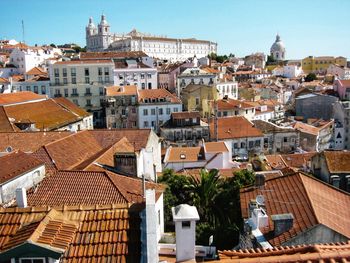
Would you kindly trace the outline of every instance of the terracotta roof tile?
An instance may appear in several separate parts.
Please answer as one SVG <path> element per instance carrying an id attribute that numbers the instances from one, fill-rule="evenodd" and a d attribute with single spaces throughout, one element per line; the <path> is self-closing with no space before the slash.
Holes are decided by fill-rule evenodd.
<path id="1" fill-rule="evenodd" d="M 141 241 L 140 232 L 140 218 L 139 214 L 142 208 L 125 205 L 114 205 L 94 206 L 61 206 L 54 209 L 46 207 L 12 208 L 0 209 L 0 227 L 1 231 L 0 240 L 0 253 L 19 245 L 30 239 L 32 243 L 42 244 L 63 252 L 60 260 L 67 263 L 74 262 L 140 262 L 140 256 Z"/>
<path id="2" fill-rule="evenodd" d="M 13 125 L 11 123 L 5 111 L 3 106 L 0 106 L 0 132 L 11 132 L 15 131 L 15 129 Z"/>
<path id="3" fill-rule="evenodd" d="M 216 262 L 268 262 L 272 263 L 283 262 L 317 263 L 326 262 L 348 262 L 350 259 L 350 247 L 349 243 L 345 243 L 308 245 L 297 246 L 279 247 L 275 247 L 271 249 L 261 249 L 239 250 L 231 250 L 219 251 L 220 260 Z"/>
<path id="4" fill-rule="evenodd" d="M 196 162 L 204 158 L 201 147 L 170 147 L 168 150 L 168 157 L 166 161 L 167 162 L 171 163 L 176 162 Z"/>
<path id="5" fill-rule="evenodd" d="M 228 99 L 224 99 L 218 100 L 217 101 L 218 110 L 225 110 L 241 108 L 244 109 L 250 109 L 255 107 L 243 101 L 231 99 L 229 97 Z"/>
<path id="6" fill-rule="evenodd" d="M 350 152 L 346 151 L 324 151 L 322 154 L 324 155 L 328 169 L 331 173 L 349 173 L 350 171 Z"/>
<path id="7" fill-rule="evenodd" d="M 66 99 L 62 98 L 59 100 L 49 99 L 41 101 L 28 103 L 5 106 L 4 109 L 9 118 L 14 119 L 13 123 L 34 123 L 36 128 L 42 130 L 52 130 L 60 128 L 76 122 L 81 120 L 85 117 L 91 115 L 84 110 L 72 105 L 73 104 Z"/>
<path id="8" fill-rule="evenodd" d="M 128 85 L 130 86 L 125 86 L 119 87 L 121 86 L 116 86 L 106 87 L 106 95 L 109 96 L 126 96 L 137 95 L 137 87 L 134 85 Z"/>
<path id="9" fill-rule="evenodd" d="M 185 119 L 196 118 L 200 117 L 200 113 L 197 111 L 188 112 L 190 111 L 185 111 L 183 112 L 172 112 L 171 115 L 172 119 Z"/>
<path id="10" fill-rule="evenodd" d="M 169 92 L 168 90 L 164 89 L 147 89 L 145 90 L 139 90 L 138 93 L 138 97 L 140 102 L 144 102 L 145 99 L 165 99 L 165 101 L 168 101 L 172 103 L 181 103 L 181 100 L 175 95 Z"/>
<path id="11" fill-rule="evenodd" d="M 0 184 L 4 183 L 18 176 L 23 174 L 23 173 L 31 171 L 31 170 L 44 164 L 42 161 L 40 161 L 32 156 L 31 154 L 27 154 L 23 152 L 19 151 L 16 151 L 0 157 Z"/>
<path id="12" fill-rule="evenodd" d="M 0 94 L 0 105 L 5 105 L 14 104 L 18 103 L 31 101 L 42 100 L 46 98 L 46 96 L 44 95 L 39 95 L 35 93 L 28 91 L 22 91 L 20 92 L 12 93 Z"/>
<path id="13" fill-rule="evenodd" d="M 320 181 L 316 179 L 300 173 L 295 173 L 291 175 L 280 177 L 266 181 L 264 188 L 265 205 L 267 214 L 270 215 L 277 214 L 292 213 L 294 217 L 293 227 L 288 231 L 278 236 L 273 236 L 273 225 L 270 219 L 270 226 L 262 230 L 267 240 L 274 246 L 280 245 L 301 233 L 319 224 L 322 224 L 350 239 L 350 223 L 348 219 L 350 216 L 350 210 L 347 205 L 350 200 L 350 195 Z M 260 192 L 258 188 L 248 187 L 241 190 L 241 209 L 243 218 L 248 218 L 248 205 L 250 200 L 255 198 Z M 337 203 L 337 206 L 332 205 Z"/>
<path id="14" fill-rule="evenodd" d="M 53 131 L 51 132 L 0 132 L 0 152 L 5 152 L 6 148 L 10 146 L 15 150 L 20 150 L 26 152 L 33 152 L 37 150 L 42 146 L 49 143 L 63 138 L 72 134 L 72 132 L 64 131 Z"/>
<path id="15" fill-rule="evenodd" d="M 227 152 L 229 151 L 225 143 L 223 142 L 207 142 L 204 144 L 205 150 L 205 152 Z"/>
<path id="16" fill-rule="evenodd" d="M 138 203 L 144 202 L 142 190 L 142 180 L 139 178 L 134 178 L 106 171 L 57 171 L 57 172 L 45 178 L 34 192 L 28 193 L 28 205 L 35 206 L 47 205 L 51 206 L 70 205 L 105 205 L 113 203 L 115 204 Z M 150 182 L 146 182 L 146 189 L 156 189 L 156 199 L 158 199 L 163 191 L 163 186 Z"/>
<path id="17" fill-rule="evenodd" d="M 258 129 L 254 127 L 254 125 L 245 118 L 241 116 L 234 116 L 236 117 L 232 117 L 218 118 L 218 139 L 221 140 L 238 138 L 253 137 L 261 137 L 264 135 Z M 212 120 L 210 123 L 210 133 L 212 138 L 214 138 L 214 123 Z"/>
<path id="18" fill-rule="evenodd" d="M 26 75 L 47 75 L 47 72 L 43 70 L 45 69 L 39 67 L 35 67 L 26 72 Z"/>

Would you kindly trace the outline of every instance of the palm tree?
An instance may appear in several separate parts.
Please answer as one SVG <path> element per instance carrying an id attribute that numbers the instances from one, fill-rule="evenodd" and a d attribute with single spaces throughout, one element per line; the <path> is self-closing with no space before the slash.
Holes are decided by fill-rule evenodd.
<path id="1" fill-rule="evenodd" d="M 217 169 L 213 169 L 208 172 L 208 171 L 202 168 L 198 176 L 194 176 L 192 175 L 189 179 L 189 184 L 185 187 L 189 190 L 191 190 L 191 194 L 193 203 L 197 208 L 202 222 L 207 222 L 216 225 L 221 214 L 219 207 L 215 205 L 216 198 L 220 192 L 220 186 L 221 180 L 219 177 L 219 172 Z"/>

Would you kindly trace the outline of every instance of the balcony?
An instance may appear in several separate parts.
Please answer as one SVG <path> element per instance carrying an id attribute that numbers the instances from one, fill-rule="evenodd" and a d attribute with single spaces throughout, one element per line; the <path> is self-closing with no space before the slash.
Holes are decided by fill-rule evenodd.
<path id="1" fill-rule="evenodd" d="M 73 93 L 72 92 L 71 97 L 78 97 L 79 95 L 79 93 Z"/>
<path id="2" fill-rule="evenodd" d="M 54 94 L 55 99 L 57 97 L 62 97 L 62 94 Z"/>
<path id="3" fill-rule="evenodd" d="M 92 96 L 92 93 L 91 92 L 87 92 L 83 95 L 86 96 Z"/>

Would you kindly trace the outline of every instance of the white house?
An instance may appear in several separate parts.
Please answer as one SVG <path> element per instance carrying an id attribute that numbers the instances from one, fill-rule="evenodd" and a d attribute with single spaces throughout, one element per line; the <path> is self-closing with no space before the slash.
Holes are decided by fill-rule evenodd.
<path id="1" fill-rule="evenodd" d="M 114 73 L 114 85 L 119 86 L 134 85 L 138 87 L 138 89 L 156 89 L 158 84 L 157 69 L 153 66 L 147 65 L 135 59 L 127 59 L 120 62 L 115 62 L 115 67 L 113 71 Z"/>
<path id="2" fill-rule="evenodd" d="M 168 91 L 164 89 L 148 89 L 144 90 L 138 90 L 138 128 L 151 128 L 158 132 L 160 126 L 164 123 L 169 120 L 172 112 L 182 112 L 182 103 L 180 99 Z"/>
<path id="3" fill-rule="evenodd" d="M 10 64 L 12 64 L 17 67 L 20 73 L 23 74 L 28 71 L 35 67 L 41 66 L 47 59 L 53 58 L 57 56 L 62 54 L 60 49 L 53 48 L 35 47 L 31 47 L 23 49 L 16 48 L 11 52 L 10 57 Z"/>
<path id="4" fill-rule="evenodd" d="M 9 153 L 8 154 L 0 157 L 0 204 L 5 205 L 12 201 L 16 197 L 15 192 L 17 188 L 24 188 L 27 190 L 31 188 L 35 188 L 41 181 L 45 175 L 45 166 L 43 162 L 35 158 L 29 154 L 19 151 L 11 152 L 11 148 L 8 149 Z"/>
<path id="5" fill-rule="evenodd" d="M 340 65 L 332 64 L 328 67 L 327 72 L 327 74 L 330 74 L 335 76 L 339 79 L 342 80 L 346 80 L 350 79 L 350 68 L 341 66 Z"/>
<path id="6" fill-rule="evenodd" d="M 202 146 L 194 147 L 174 147 L 170 146 L 167 150 L 164 160 L 164 168 L 169 168 L 175 171 L 179 171 L 184 169 L 203 168 L 210 170 L 211 169 L 229 169 L 240 166 L 238 164 L 232 161 L 232 148 L 230 142 L 203 142 Z"/>
<path id="7" fill-rule="evenodd" d="M 219 98 L 222 99 L 225 97 L 228 98 L 236 100 L 238 99 L 238 84 L 234 79 L 230 81 L 231 80 L 224 79 L 220 79 L 218 83 L 216 85 L 218 92 Z"/>

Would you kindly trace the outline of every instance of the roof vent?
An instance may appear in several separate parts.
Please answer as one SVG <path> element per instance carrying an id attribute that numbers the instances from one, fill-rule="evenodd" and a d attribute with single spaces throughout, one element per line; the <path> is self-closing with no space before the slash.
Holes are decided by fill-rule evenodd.
<path id="1" fill-rule="evenodd" d="M 9 153 L 13 151 L 13 148 L 10 146 L 8 146 L 5 151 Z"/>

